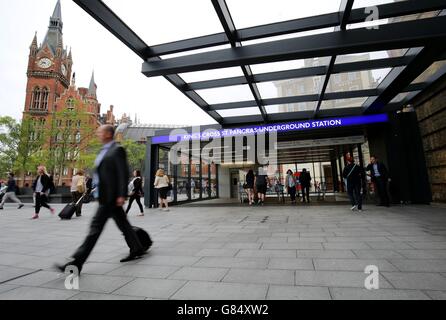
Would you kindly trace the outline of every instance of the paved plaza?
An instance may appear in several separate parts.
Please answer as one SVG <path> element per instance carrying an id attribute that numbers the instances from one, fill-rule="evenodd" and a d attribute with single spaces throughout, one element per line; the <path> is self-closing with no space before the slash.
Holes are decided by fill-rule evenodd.
<path id="1" fill-rule="evenodd" d="M 132 210 L 130 217 L 132 224 L 145 228 L 153 236 L 154 246 L 144 258 L 127 263 L 118 263 L 127 253 L 125 242 L 113 221 L 109 221 L 80 278 L 79 290 L 67 290 L 64 285 L 65 275 L 54 271 L 52 267 L 55 262 L 63 262 L 83 240 L 96 204 L 85 205 L 83 217 L 67 221 L 61 221 L 44 209 L 39 220 L 30 220 L 33 210 L 29 205 L 20 211 L 8 203 L 0 214 L 0 299 L 287 299 L 446 299 L 446 208 L 431 206 L 397 206 L 389 208 L 367 206 L 362 214 L 352 213 L 347 206 L 266 206 L 262 207 L 178 206 L 168 213 L 157 210 L 146 210 L 145 217 L 136 217 L 137 209 Z M 366 276 L 364 270 L 367 265 L 376 265 L 380 270 L 379 290 L 365 290 L 364 283 Z M 63 205 L 53 205 L 59 210 Z"/>

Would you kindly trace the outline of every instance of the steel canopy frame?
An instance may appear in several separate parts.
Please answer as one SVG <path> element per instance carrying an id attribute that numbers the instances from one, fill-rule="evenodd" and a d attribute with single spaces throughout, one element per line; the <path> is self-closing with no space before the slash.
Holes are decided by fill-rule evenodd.
<path id="1" fill-rule="evenodd" d="M 297 41 L 293 39 L 280 40 L 246 46 L 195 54 L 152 62 L 143 62 L 142 73 L 148 76 L 157 76 L 175 73 L 190 72 L 222 68 L 299 59 L 384 50 L 398 49 L 412 47 L 422 47 L 431 43 L 446 43 L 446 15 L 418 20 L 381 25 L 377 30 L 369 30 L 365 28 L 334 32 L 302 37 Z"/>
<path id="2" fill-rule="evenodd" d="M 241 42 L 237 40 L 236 36 L 237 30 L 233 21 L 225 0 L 211 0 L 214 7 L 227 36 L 233 48 L 239 47 L 243 46 Z M 242 65 L 241 68 L 247 83 L 253 95 L 257 105 L 260 110 L 262 117 L 265 122 L 267 121 L 267 113 L 261 101 L 260 93 L 256 84 L 252 81 L 253 77 L 252 71 L 249 65 Z"/>
<path id="3" fill-rule="evenodd" d="M 444 59 L 446 55 L 445 47 L 446 39 L 446 17 L 442 16 L 417 20 L 381 25 L 378 30 L 357 29 L 345 30 L 348 24 L 364 22 L 368 15 L 364 8 L 352 9 L 353 0 L 342 0 L 339 12 L 263 25 L 237 30 L 235 26 L 225 0 L 211 0 L 225 32 L 217 34 L 182 40 L 150 47 L 113 12 L 101 0 L 73 0 L 82 8 L 133 51 L 144 60 L 142 71 L 147 76 L 163 76 L 218 123 L 230 125 L 242 122 L 254 122 L 277 121 L 294 118 L 322 117 L 376 112 L 386 106 L 384 110 L 395 110 L 430 84 L 430 80 L 423 84 L 408 85 L 434 61 Z M 268 99 L 262 99 L 256 84 L 263 82 L 317 76 L 325 75 L 324 84 L 319 94 Z M 385 68 L 394 68 L 377 88 L 347 92 L 324 93 L 331 74 L 337 73 Z M 430 0 L 428 1 L 403 1 L 376 6 L 379 11 L 379 19 L 393 18 L 413 14 L 446 9 L 446 0 Z M 241 84 L 249 85 L 255 100 L 209 105 L 195 90 L 223 87 Z M 328 66 L 322 66 L 257 74 L 252 73 L 250 64 L 319 57 L 332 56 Z M 242 68 L 244 76 L 187 83 L 177 73 L 237 66 Z M 405 56 L 337 64 L 335 55 L 402 48 L 412 48 Z M 337 31 L 329 33 L 291 39 L 255 44 L 243 47 L 243 41 L 265 38 L 299 32 L 320 29 L 329 27 L 338 27 Z M 317 101 L 317 108 L 313 111 L 306 111 L 279 113 L 266 113 L 265 105 Z M 362 107 L 319 110 L 321 103 L 326 100 L 350 98 L 348 97 L 370 97 Z M 232 48 L 185 56 L 163 60 L 162 55 L 212 47 L 224 44 L 230 44 Z M 257 106 L 260 110 L 260 115 L 229 117 L 223 117 L 216 111 L 248 107 Z M 399 92 L 413 92 L 399 103 L 389 103 Z"/>
<path id="4" fill-rule="evenodd" d="M 332 55 L 330 59 L 326 72 L 322 86 L 320 90 L 319 97 L 316 107 L 313 114 L 313 119 L 317 116 L 325 94 L 328 83 L 330 79 L 337 57 L 336 55 Z M 345 31 L 351 12 L 353 6 L 354 0 L 342 0 L 339 11 L 340 15 L 340 25 L 335 28 L 335 31 L 341 31 L 339 30 Z"/>

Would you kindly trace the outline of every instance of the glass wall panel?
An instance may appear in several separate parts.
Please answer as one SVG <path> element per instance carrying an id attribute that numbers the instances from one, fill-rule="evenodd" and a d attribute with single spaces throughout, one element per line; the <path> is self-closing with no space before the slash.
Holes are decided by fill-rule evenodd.
<path id="1" fill-rule="evenodd" d="M 191 200 L 195 200 L 200 198 L 201 190 L 200 176 L 201 170 L 200 160 L 192 158 L 191 165 L 191 179 L 190 183 L 191 189 Z"/>
<path id="2" fill-rule="evenodd" d="M 215 163 L 211 163 L 210 168 L 210 194 L 212 198 L 214 198 L 218 196 L 218 190 L 217 192 L 218 186 L 218 178 L 217 166 Z"/>
<path id="3" fill-rule="evenodd" d="M 169 150 L 165 148 L 160 148 L 159 151 L 159 157 L 158 161 L 159 165 L 158 164 L 159 169 L 164 169 L 165 172 L 168 176 L 173 187 L 175 184 L 174 166 L 170 163 L 168 156 L 169 154 Z M 167 198 L 168 202 L 173 202 L 174 200 L 174 192 L 170 191 Z"/>
<path id="4" fill-rule="evenodd" d="M 201 163 L 202 163 L 202 171 L 201 186 L 201 190 L 202 198 L 204 199 L 208 199 L 210 196 L 210 180 L 209 182 L 210 167 L 209 162 L 203 159 Z"/>
<path id="5" fill-rule="evenodd" d="M 176 167 L 176 171 L 177 181 L 176 185 L 177 195 L 177 201 L 185 201 L 190 200 L 191 196 L 190 193 L 190 189 L 189 174 L 190 170 L 189 155 L 187 154 L 182 154 L 180 159 L 180 163 Z"/>

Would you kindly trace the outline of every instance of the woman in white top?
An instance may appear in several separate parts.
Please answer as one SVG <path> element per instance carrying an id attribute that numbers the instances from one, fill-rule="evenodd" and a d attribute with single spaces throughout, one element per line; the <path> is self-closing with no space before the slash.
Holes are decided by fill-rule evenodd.
<path id="1" fill-rule="evenodd" d="M 154 181 L 154 186 L 158 191 L 160 199 L 160 204 L 161 204 L 160 208 L 164 211 L 169 211 L 167 198 L 167 194 L 169 191 L 169 182 L 170 184 L 169 178 L 165 173 L 163 169 L 159 169 L 156 173 L 155 182 Z M 165 207 L 163 210 L 163 203 Z"/>

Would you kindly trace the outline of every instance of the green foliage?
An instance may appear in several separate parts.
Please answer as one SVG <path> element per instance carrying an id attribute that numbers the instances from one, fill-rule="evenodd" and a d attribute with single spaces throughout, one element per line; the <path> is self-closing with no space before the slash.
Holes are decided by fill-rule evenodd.
<path id="1" fill-rule="evenodd" d="M 13 171 L 24 174 L 29 171 L 34 171 L 37 164 L 42 160 L 41 155 L 41 149 L 45 136 L 45 131 L 41 124 L 29 118 L 24 120 L 20 123 L 10 117 L 0 117 L 0 169 L 2 174 L 6 171 Z"/>
<path id="2" fill-rule="evenodd" d="M 16 122 L 16 120 L 8 116 L 0 117 L 0 177 L 5 175 L 7 172 L 12 170 L 18 155 L 17 149 L 20 136 L 20 124 Z"/>
<path id="3" fill-rule="evenodd" d="M 126 149 L 129 165 L 132 171 L 135 170 L 139 170 L 143 171 L 144 169 L 144 162 L 146 150 L 146 146 L 143 144 L 138 143 L 132 140 L 127 139 L 121 142 L 121 145 Z"/>
<path id="4" fill-rule="evenodd" d="M 88 113 L 76 110 L 79 109 L 75 107 L 72 109 L 65 109 L 59 112 L 55 112 L 52 118 L 51 126 L 48 133 L 50 138 L 51 143 L 48 154 L 47 161 L 47 166 L 51 172 L 54 172 L 58 178 L 56 184 L 61 185 L 64 168 L 90 169 L 93 165 L 95 148 L 92 149 L 92 141 L 95 136 L 95 130 L 93 124 L 89 122 L 92 118 Z M 76 100 L 74 100 L 74 107 L 80 103 Z"/>

